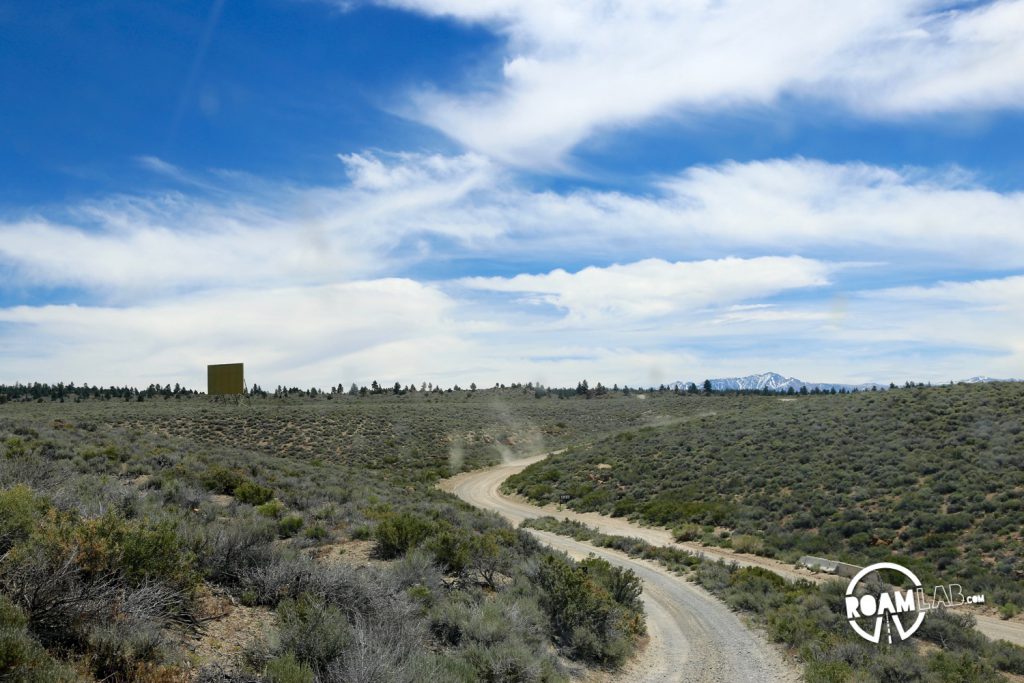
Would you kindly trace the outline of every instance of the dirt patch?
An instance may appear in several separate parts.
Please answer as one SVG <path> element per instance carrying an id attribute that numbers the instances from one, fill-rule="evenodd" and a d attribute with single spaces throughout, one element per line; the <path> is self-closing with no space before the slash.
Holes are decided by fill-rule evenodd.
<path id="1" fill-rule="evenodd" d="M 614 672 L 595 668 L 588 668 L 566 659 L 562 659 L 572 679 L 581 683 L 622 683 L 626 681 L 636 681 L 647 680 L 651 674 L 653 649 L 650 636 L 644 636 L 638 640 L 637 646 L 633 656 L 620 670 Z"/>
<path id="2" fill-rule="evenodd" d="M 215 666 L 227 672 L 236 672 L 242 668 L 242 653 L 250 645 L 262 641 L 274 623 L 275 615 L 273 610 L 265 607 L 247 607 L 239 604 L 226 594 L 208 592 L 200 597 L 201 613 L 203 620 L 201 632 L 187 639 L 183 646 L 194 654 L 195 669 L 205 666 Z"/>
<path id="3" fill-rule="evenodd" d="M 318 561 L 326 563 L 338 563 L 356 566 L 384 566 L 387 562 L 374 558 L 373 553 L 375 543 L 370 540 L 356 540 L 352 539 L 340 543 L 326 544 L 309 549 L 310 556 Z"/>

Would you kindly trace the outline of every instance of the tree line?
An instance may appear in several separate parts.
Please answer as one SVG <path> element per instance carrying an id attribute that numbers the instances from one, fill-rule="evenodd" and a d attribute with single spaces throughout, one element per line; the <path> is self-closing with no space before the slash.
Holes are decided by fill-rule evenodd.
<path id="1" fill-rule="evenodd" d="M 814 395 L 858 393 L 858 389 L 823 389 L 819 387 L 781 390 L 763 389 L 714 389 L 711 380 L 706 379 L 699 388 L 695 383 L 637 387 L 615 385 L 608 387 L 599 382 L 593 385 L 583 378 L 576 386 L 554 387 L 532 382 L 507 384 L 495 382 L 493 389 L 511 389 L 534 394 L 535 398 L 554 398 L 565 399 L 579 396 L 592 398 L 618 394 L 628 396 L 637 393 L 667 393 L 695 395 Z M 61 382 L 56 384 L 34 382 L 30 383 L 0 384 L 0 404 L 10 401 L 27 401 L 79 402 L 84 399 L 138 401 L 159 398 L 190 398 L 204 393 L 178 384 L 151 384 L 144 388 L 111 385 L 107 387 Z M 315 387 L 303 388 L 279 385 L 270 392 L 256 383 L 246 391 L 246 396 L 263 398 L 332 398 L 344 396 L 361 397 L 384 395 L 421 395 L 426 396 L 467 391 L 471 394 L 479 390 L 475 382 L 464 388 L 457 384 L 447 387 L 429 382 L 403 384 L 397 381 L 390 385 L 373 380 L 369 386 L 353 383 L 346 389 L 343 382 L 326 389 Z M 910 388 L 925 385 L 908 382 L 903 387 Z M 898 385 L 891 383 L 888 388 L 896 389 Z"/>
<path id="2" fill-rule="evenodd" d="M 12 385 L 0 384 L 0 404 L 12 401 L 44 401 L 63 402 L 68 401 L 79 402 L 85 399 L 139 401 L 158 397 L 169 398 L 191 397 L 199 394 L 198 391 L 184 387 L 177 383 L 170 385 L 151 384 L 143 389 L 127 386 L 91 386 L 86 383 L 78 386 L 74 382 L 53 384 L 35 382 L 26 384 L 16 383 Z"/>

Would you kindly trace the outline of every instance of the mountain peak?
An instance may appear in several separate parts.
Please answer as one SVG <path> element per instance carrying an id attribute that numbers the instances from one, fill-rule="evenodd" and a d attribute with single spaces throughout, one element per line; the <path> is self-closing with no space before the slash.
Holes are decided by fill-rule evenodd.
<path id="1" fill-rule="evenodd" d="M 795 392 L 805 388 L 809 391 L 816 389 L 823 391 L 840 391 L 869 390 L 873 388 L 886 388 L 882 384 L 869 383 L 856 385 L 837 383 L 811 383 L 792 377 L 788 377 L 773 371 L 740 377 L 718 378 L 709 380 L 714 391 L 765 391 L 780 393 L 788 392 L 791 387 Z M 675 382 L 672 386 L 686 387 L 692 382 Z M 699 387 L 703 385 L 702 381 L 693 383 Z"/>

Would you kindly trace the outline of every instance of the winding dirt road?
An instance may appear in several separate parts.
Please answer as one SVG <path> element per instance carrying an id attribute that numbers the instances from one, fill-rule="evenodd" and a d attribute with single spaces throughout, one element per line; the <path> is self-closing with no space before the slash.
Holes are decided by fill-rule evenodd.
<path id="1" fill-rule="evenodd" d="M 633 569 L 644 581 L 644 601 L 647 612 L 650 642 L 643 655 L 633 662 L 619 677 L 625 681 L 748 681 L 797 681 L 800 674 L 760 637 L 747 629 L 736 615 L 705 590 L 674 575 L 660 565 L 561 536 L 535 530 L 528 530 L 544 543 L 580 559 L 592 553 L 617 565 Z M 548 515 L 579 521 L 608 534 L 638 537 L 655 545 L 672 545 L 703 554 L 707 558 L 735 562 L 741 566 L 761 566 L 789 579 L 800 578 L 818 582 L 833 578 L 774 560 L 696 544 L 675 542 L 668 529 L 642 526 L 621 518 L 614 518 L 596 513 L 581 513 L 551 505 L 538 507 L 519 498 L 501 494 L 500 487 L 504 480 L 550 455 L 546 453 L 491 468 L 462 473 L 440 482 L 439 487 L 480 508 L 495 511 L 516 526 L 524 520 Z M 1024 623 L 977 614 L 977 629 L 990 638 L 1006 640 L 1024 646 Z"/>
<path id="2" fill-rule="evenodd" d="M 630 568 L 645 582 L 643 594 L 650 640 L 642 655 L 629 664 L 618 678 L 624 681 L 698 681 L 799 681 L 800 676 L 796 669 L 786 662 L 778 651 L 746 627 L 739 618 L 722 603 L 700 587 L 680 579 L 661 566 L 611 549 L 600 548 L 565 537 L 535 530 L 528 530 L 547 545 L 581 559 L 592 553 L 618 566 Z M 442 489 L 453 493 L 474 506 L 495 511 L 517 526 L 522 520 L 550 514 L 547 510 L 502 496 L 498 489 L 503 480 L 547 455 L 542 455 L 489 469 L 463 473 L 440 483 Z"/>

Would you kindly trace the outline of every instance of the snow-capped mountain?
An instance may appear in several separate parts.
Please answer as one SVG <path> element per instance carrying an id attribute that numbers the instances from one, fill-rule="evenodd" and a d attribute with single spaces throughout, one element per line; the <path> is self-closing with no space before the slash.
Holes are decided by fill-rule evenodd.
<path id="1" fill-rule="evenodd" d="M 809 392 L 817 389 L 830 392 L 833 388 L 837 391 L 870 390 L 874 387 L 881 389 L 887 388 L 887 385 L 869 383 L 856 385 L 832 383 L 813 383 L 790 377 L 786 377 L 774 372 L 767 372 L 762 374 L 750 375 L 744 377 L 716 378 L 710 379 L 713 390 L 718 391 L 740 390 L 759 391 L 766 389 L 771 392 L 787 392 L 791 387 L 795 391 L 799 391 L 805 386 Z M 671 386 L 678 386 L 684 389 L 692 382 L 675 382 Z M 699 388 L 703 387 L 703 380 L 693 382 Z"/>
<path id="2" fill-rule="evenodd" d="M 965 380 L 961 380 L 960 383 L 972 384 L 977 383 L 1006 382 L 1018 382 L 1023 380 L 1015 379 L 1001 379 L 984 376 L 976 376 Z"/>
<path id="3" fill-rule="evenodd" d="M 833 389 L 837 391 L 870 391 L 873 387 L 879 389 L 889 389 L 889 384 L 866 383 L 862 384 L 820 383 L 805 382 L 799 379 L 784 376 L 774 372 L 768 372 L 742 377 L 718 378 L 710 379 L 713 391 L 762 391 L 766 388 L 769 392 L 786 393 L 791 388 L 798 393 L 804 386 L 809 391 L 819 390 L 829 392 Z M 1016 379 L 1000 379 L 983 376 L 976 376 L 956 382 L 964 384 L 999 382 L 1019 382 L 1024 380 Z M 679 388 L 684 390 L 692 383 L 689 381 L 679 381 L 669 384 L 670 388 Z M 703 389 L 704 379 L 692 381 L 699 389 Z"/>

